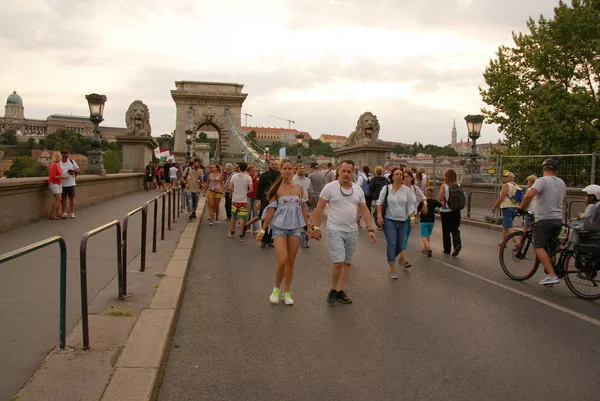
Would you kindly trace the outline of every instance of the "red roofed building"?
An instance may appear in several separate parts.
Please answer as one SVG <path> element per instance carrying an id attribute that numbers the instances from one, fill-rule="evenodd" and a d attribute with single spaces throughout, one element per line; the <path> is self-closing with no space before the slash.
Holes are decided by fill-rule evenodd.
<path id="1" fill-rule="evenodd" d="M 279 141 L 285 143 L 292 144 L 296 144 L 296 135 L 300 133 L 304 135 L 304 139 L 306 144 L 312 138 L 308 132 L 304 132 L 294 129 L 290 129 L 271 127 L 241 127 L 242 131 L 247 134 L 251 131 L 255 131 L 257 135 L 256 136 L 256 141 L 268 142 Z"/>
<path id="2" fill-rule="evenodd" d="M 330 144 L 331 147 L 335 149 L 336 148 L 341 148 L 346 142 L 348 138 L 346 136 L 329 134 L 320 134 L 322 135 L 318 138 L 321 142 Z"/>
<path id="3" fill-rule="evenodd" d="M 53 150 L 31 150 L 31 156 L 37 159 L 39 163 L 47 167 L 50 165 L 51 160 L 53 152 L 60 152 Z M 87 156 L 80 154 L 69 154 L 69 159 L 71 159 L 78 165 L 83 173 L 87 168 L 88 160 Z"/>

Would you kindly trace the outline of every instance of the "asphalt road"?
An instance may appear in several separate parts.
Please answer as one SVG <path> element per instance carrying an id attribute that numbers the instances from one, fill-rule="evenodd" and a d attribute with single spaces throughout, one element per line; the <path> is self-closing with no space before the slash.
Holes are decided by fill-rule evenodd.
<path id="1" fill-rule="evenodd" d="M 462 228 L 464 249 L 458 258 L 441 254 L 441 226 L 436 223 L 433 259 L 417 253 L 421 245 L 418 231 L 413 233 L 409 246 L 412 268 L 402 271 L 399 280 L 390 280 L 385 257 L 385 239 L 379 231 L 377 244 L 369 245 L 365 230 L 361 230 L 355 263 L 346 289 L 354 304 L 329 307 L 325 302 L 329 286 L 329 261 L 325 241 L 311 241 L 311 248 L 299 251 L 292 290 L 296 302 L 295 306 L 271 305 L 268 300 L 273 285 L 275 260 L 274 249 L 260 249 L 254 241 L 239 242 L 228 238 L 225 224 L 209 227 L 204 220 L 197 241 L 175 334 L 158 399 L 162 401 L 203 400 L 522 400 L 598 400 L 600 379 L 600 303 L 583 301 L 571 294 L 563 283 L 553 288 L 542 288 L 537 284 L 542 272 L 526 283 L 513 282 L 501 272 L 497 255 L 500 232 L 466 226 Z"/>
<path id="2" fill-rule="evenodd" d="M 59 307 L 59 256 L 58 245 L 52 245 L 39 251 L 0 265 L 0 321 L 2 325 L 0 332 L 0 400 L 7 400 L 18 391 L 32 375 L 51 349 L 58 345 Z M 122 220 L 126 213 L 142 205 L 148 200 L 158 195 L 158 191 L 133 193 L 132 194 L 76 211 L 77 218 L 58 221 L 43 220 L 18 228 L 0 233 L 0 255 L 56 235 L 62 236 L 67 242 L 68 261 L 67 268 L 67 334 L 80 318 L 79 248 L 82 235 L 86 232 L 113 220 Z M 117 274 L 115 228 L 91 238 L 88 243 L 88 300 L 90 304 L 98 294 Z M 128 229 L 129 233 L 128 262 L 132 261 L 140 252 L 141 214 L 131 217 Z M 153 207 L 151 207 L 148 219 L 148 241 L 152 239 Z M 160 204 L 158 231 L 160 240 Z M 128 269 L 136 269 L 140 266 L 130 265 Z M 118 296 L 116 287 L 113 295 Z M 147 253 L 151 256 L 151 246 Z"/>

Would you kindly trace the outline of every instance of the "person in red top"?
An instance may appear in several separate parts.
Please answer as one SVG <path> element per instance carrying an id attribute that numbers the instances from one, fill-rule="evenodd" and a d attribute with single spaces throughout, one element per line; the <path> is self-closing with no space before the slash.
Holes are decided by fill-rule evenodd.
<path id="1" fill-rule="evenodd" d="M 248 229 L 255 234 L 258 232 L 259 227 L 257 227 L 257 222 L 261 219 L 258 213 L 260 208 L 260 201 L 257 197 L 258 185 L 258 172 L 255 166 L 250 165 L 247 170 L 252 180 L 252 191 L 248 193 L 249 203 L 250 219 L 247 224 Z"/>
<path id="2" fill-rule="evenodd" d="M 51 163 L 49 167 L 48 187 L 55 200 L 51 208 L 49 219 L 60 220 L 61 211 L 62 191 L 61 184 L 63 178 L 68 178 L 67 174 L 63 174 L 59 164 L 61 161 L 61 154 L 58 152 L 54 152 L 52 156 Z"/>

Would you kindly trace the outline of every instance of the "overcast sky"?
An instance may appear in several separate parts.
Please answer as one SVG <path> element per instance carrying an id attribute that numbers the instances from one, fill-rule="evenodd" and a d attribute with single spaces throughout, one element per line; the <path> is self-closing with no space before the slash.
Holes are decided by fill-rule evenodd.
<path id="1" fill-rule="evenodd" d="M 104 125 L 124 126 L 124 113 L 134 99 L 143 100 L 150 108 L 153 136 L 172 131 L 175 125 L 175 105 L 170 96 L 176 80 L 192 80 L 242 83 L 248 95 L 242 111 L 253 115 L 247 125 L 287 127 L 287 123 L 273 118 L 269 114 L 295 120 L 295 128 L 308 132 L 315 138 L 324 133 L 347 135 L 352 132 L 361 113 L 371 111 L 378 116 L 381 127 L 380 138 L 408 143 L 416 141 L 445 145 L 449 143 L 452 121 L 456 117 L 459 136 L 466 139 L 465 115 L 478 113 L 483 104 L 476 88 L 484 84 L 482 73 L 500 44 L 512 44 L 511 31 L 525 31 L 528 17 L 551 16 L 558 0 L 310 0 L 104 0 L 30 0 L 3 2 L 0 17 L 0 95 L 8 96 L 15 88 L 23 98 L 26 118 L 43 118 L 53 113 L 84 115 L 89 113 L 84 95 L 93 92 L 107 94 Z M 500 136 L 493 127 L 483 126 L 482 141 L 496 141 Z"/>

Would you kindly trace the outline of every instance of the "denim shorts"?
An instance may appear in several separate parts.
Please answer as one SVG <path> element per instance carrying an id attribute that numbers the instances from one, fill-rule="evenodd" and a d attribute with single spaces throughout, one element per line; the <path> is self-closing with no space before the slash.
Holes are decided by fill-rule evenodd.
<path id="1" fill-rule="evenodd" d="M 276 227 L 272 226 L 272 238 L 278 237 L 281 236 L 288 238 L 294 236 L 301 238 L 301 233 L 302 229 L 283 229 Z"/>
<path id="2" fill-rule="evenodd" d="M 508 207 L 502 209 L 503 227 L 503 228 L 508 229 L 513 228 L 513 221 L 515 217 L 517 212 L 517 208 L 515 207 Z"/>
<path id="3" fill-rule="evenodd" d="M 431 236 L 434 226 L 434 222 L 420 222 L 420 229 L 421 237 L 426 237 Z"/>
<path id="4" fill-rule="evenodd" d="M 358 231 L 346 232 L 336 230 L 328 229 L 328 245 L 330 257 L 333 263 L 341 263 L 352 264 L 358 236 Z"/>

